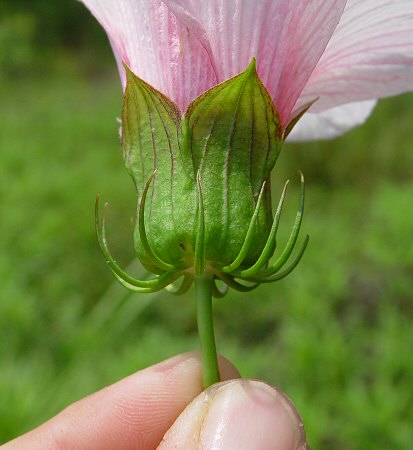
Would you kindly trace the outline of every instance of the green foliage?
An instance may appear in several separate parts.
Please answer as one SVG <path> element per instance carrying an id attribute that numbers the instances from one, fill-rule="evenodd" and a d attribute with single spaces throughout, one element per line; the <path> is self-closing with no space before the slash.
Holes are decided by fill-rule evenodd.
<path id="1" fill-rule="evenodd" d="M 0 226 L 0 443 L 37 425 L 73 401 L 132 372 L 167 357 L 197 347 L 195 310 L 191 292 L 179 298 L 167 294 L 131 295 L 114 281 L 98 249 L 93 224 L 93 204 L 99 190 L 110 200 L 108 239 L 119 263 L 125 268 L 133 259 L 133 221 L 136 205 L 135 193 L 123 166 L 116 119 L 121 111 L 121 92 L 115 68 L 92 78 L 87 67 L 78 67 L 78 58 L 56 58 L 45 76 L 10 77 L 0 84 L 3 112 L 0 128 L 1 217 Z M 262 378 L 286 391 L 302 412 L 312 448 L 358 450 L 406 450 L 411 444 L 413 361 L 411 357 L 412 329 L 413 250 L 411 245 L 413 184 L 410 177 L 413 165 L 412 94 L 396 99 L 383 101 L 367 124 L 337 141 L 287 146 L 280 155 L 273 179 L 274 193 L 279 192 L 286 177 L 295 180 L 298 168 L 305 172 L 308 185 L 303 231 L 311 235 L 310 245 L 299 267 L 289 278 L 247 294 L 233 293 L 215 303 L 218 349 L 238 366 L 244 376 Z M 285 215 L 280 226 L 279 249 L 286 242 L 295 213 L 295 201 L 287 201 Z M 299 197 L 299 181 L 291 185 L 290 200 Z M 127 269 L 141 277 L 142 269 L 133 265 Z"/>
<path id="2" fill-rule="evenodd" d="M 44 73 L 44 69 L 58 63 L 66 63 L 61 57 L 61 54 L 78 52 L 78 62 L 98 77 L 100 66 L 105 60 L 113 62 L 113 55 L 106 36 L 102 28 L 81 2 L 76 0 L 2 0 L 0 11 L 0 82 L 6 83 L 9 77 L 19 77 L 28 72 L 39 75 Z"/>
<path id="3" fill-rule="evenodd" d="M 57 1 L 45 0 L 2 0 L 2 7 L 0 21 L 2 25 L 0 34 L 4 34 L 3 24 L 9 23 L 19 17 L 24 17 L 30 20 L 30 24 L 26 24 L 27 28 L 31 30 L 27 37 L 35 48 L 42 52 L 48 49 L 67 47 L 78 48 L 88 41 L 93 41 L 94 48 L 100 49 L 105 46 L 106 39 L 103 30 L 87 11 L 84 5 L 74 0 L 61 0 Z M 21 32 L 21 27 L 17 31 L 13 28 L 7 28 L 10 41 Z"/>
<path id="4" fill-rule="evenodd" d="M 34 38 L 36 25 L 34 16 L 26 13 L 21 13 L 0 17 L 0 47 L 2 50 L 0 53 L 0 65 L 2 71 L 25 70 L 34 62 L 35 54 Z"/>

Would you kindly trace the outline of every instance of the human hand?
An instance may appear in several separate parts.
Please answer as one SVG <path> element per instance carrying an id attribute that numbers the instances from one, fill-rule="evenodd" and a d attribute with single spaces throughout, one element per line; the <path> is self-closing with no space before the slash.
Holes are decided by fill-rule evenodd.
<path id="1" fill-rule="evenodd" d="M 0 450 L 87 450 L 151 450 L 155 449 L 208 450 L 309 450 L 305 443 L 305 434 L 299 414 L 288 398 L 279 391 L 260 381 L 240 379 L 237 370 L 222 356 L 219 361 L 221 377 L 223 381 L 203 391 L 201 380 L 201 361 L 198 353 L 186 353 L 172 358 L 136 373 L 73 404 L 56 416 L 34 430 L 2 446 Z"/>

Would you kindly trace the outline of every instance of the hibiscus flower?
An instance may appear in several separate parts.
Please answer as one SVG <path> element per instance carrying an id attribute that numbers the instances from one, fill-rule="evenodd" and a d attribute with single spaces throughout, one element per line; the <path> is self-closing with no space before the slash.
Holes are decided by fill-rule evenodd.
<path id="1" fill-rule="evenodd" d="M 289 137 L 296 140 L 332 138 L 364 122 L 374 108 L 377 99 L 413 90 L 413 1 L 405 0 L 231 0 L 82 0 L 106 30 L 117 60 L 123 87 L 126 81 L 125 70 L 121 62 L 126 63 L 134 73 L 171 99 L 183 112 L 193 99 L 206 90 L 245 70 L 253 56 L 257 61 L 257 72 L 270 94 L 280 115 L 284 129 L 301 112 L 310 106 Z"/>

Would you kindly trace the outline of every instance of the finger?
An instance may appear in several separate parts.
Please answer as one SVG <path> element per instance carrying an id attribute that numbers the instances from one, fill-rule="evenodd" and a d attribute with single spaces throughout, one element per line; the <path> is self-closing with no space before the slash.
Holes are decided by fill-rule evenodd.
<path id="1" fill-rule="evenodd" d="M 200 448 L 206 450 L 306 450 L 306 437 L 301 419 L 296 409 L 290 400 L 278 390 L 260 381 L 248 380 L 234 380 L 215 385 L 199 395 L 184 411 L 166 434 L 158 450 L 170 450 L 175 449 L 196 450 Z"/>
<path id="2" fill-rule="evenodd" d="M 134 374 L 77 402 L 35 430 L 5 445 L 1 450 L 73 449 L 126 450 L 130 449 L 149 450 L 156 448 L 165 433 L 185 407 L 203 390 L 201 379 L 201 362 L 199 353 L 189 353 L 174 357 L 161 363 Z M 240 375 L 228 361 L 221 357 L 218 362 L 222 379 L 231 379 Z"/>

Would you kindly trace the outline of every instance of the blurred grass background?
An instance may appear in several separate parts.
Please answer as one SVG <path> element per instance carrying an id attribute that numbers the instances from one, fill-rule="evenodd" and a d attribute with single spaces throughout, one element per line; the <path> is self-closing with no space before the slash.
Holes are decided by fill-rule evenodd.
<path id="1" fill-rule="evenodd" d="M 125 268 L 133 261 L 132 224 L 135 209 L 133 184 L 122 165 L 116 118 L 120 113 L 122 95 L 115 64 L 104 33 L 80 3 L 70 0 L 7 1 L 0 17 L 0 279 L 0 444 L 32 428 L 74 401 L 143 367 L 175 354 L 197 348 L 195 313 L 191 295 L 175 298 L 166 293 L 149 296 L 130 295 L 113 281 L 96 243 L 93 221 L 94 198 L 99 191 L 109 202 L 109 238 L 114 255 Z M 299 169 L 306 173 L 307 201 L 303 230 L 311 236 L 309 247 L 298 269 L 290 277 L 276 284 L 262 287 L 250 294 L 232 293 L 214 304 L 218 350 L 233 361 L 244 376 L 264 379 L 286 391 L 303 414 L 312 449 L 365 450 L 405 450 L 413 445 L 413 329 L 412 325 L 413 259 L 413 126 L 413 94 L 382 101 L 367 124 L 334 141 L 286 146 L 273 173 L 276 197 L 286 177 L 295 181 L 288 195 L 280 242 L 287 236 L 297 202 Z"/>

